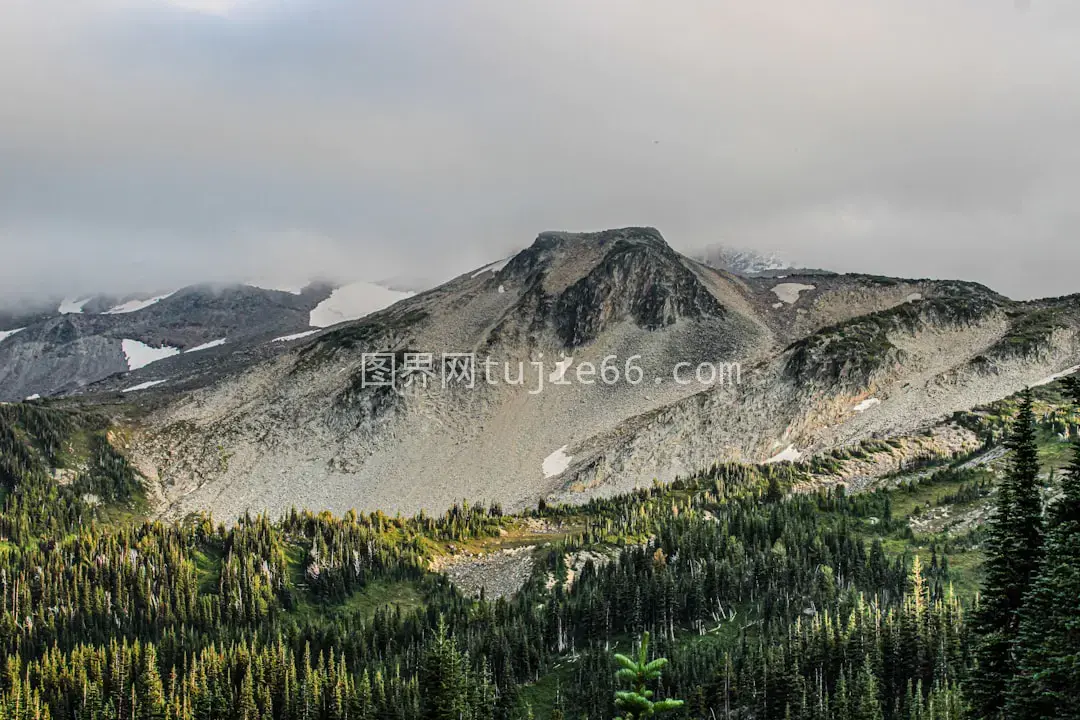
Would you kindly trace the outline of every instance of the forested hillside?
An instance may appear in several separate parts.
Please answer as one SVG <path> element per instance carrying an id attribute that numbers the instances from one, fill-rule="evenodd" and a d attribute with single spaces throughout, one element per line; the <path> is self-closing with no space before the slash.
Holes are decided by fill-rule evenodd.
<path id="1" fill-rule="evenodd" d="M 117 430 L 95 414 L 31 404 L 0 405 L 0 477 L 4 490 L 0 554 L 0 639 L 6 659 L 0 678 L 0 718 L 289 718 L 364 719 L 615 718 L 617 653 L 634 656 L 645 632 L 651 634 L 648 655 L 671 660 L 650 687 L 653 697 L 683 700 L 664 717 L 781 720 L 880 720 L 1077 717 L 1080 608 L 1080 456 L 1069 467 L 1058 432 L 1075 437 L 1075 417 L 1054 388 L 1053 403 L 1022 398 L 963 418 L 994 443 L 1006 427 L 1011 449 L 1003 480 L 970 457 L 942 460 L 872 492 L 849 496 L 840 488 L 790 494 L 807 477 L 808 467 L 719 465 L 694 478 L 579 507 L 543 507 L 521 516 L 463 503 L 438 518 L 293 511 L 282 518 L 246 517 L 227 528 L 202 515 L 173 524 L 146 521 L 142 481 L 110 441 Z M 432 568 L 432 560 L 522 546 L 531 548 L 529 577 L 518 591 L 493 600 L 463 592 Z M 989 522 L 938 532 L 918 522 L 939 508 L 960 509 L 990 502 L 998 507 Z"/>

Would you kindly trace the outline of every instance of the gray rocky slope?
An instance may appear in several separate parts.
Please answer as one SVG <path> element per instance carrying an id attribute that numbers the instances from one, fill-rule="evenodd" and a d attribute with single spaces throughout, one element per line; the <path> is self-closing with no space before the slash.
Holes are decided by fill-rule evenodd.
<path id="1" fill-rule="evenodd" d="M 878 435 L 910 433 L 952 413 L 1006 395 L 1080 363 L 1080 299 L 1074 297 L 1019 304 L 974 283 L 895 279 L 855 275 L 812 275 L 779 279 L 738 277 L 678 255 L 652 228 L 631 228 L 590 234 L 546 233 L 506 263 L 487 267 L 304 342 L 303 346 L 206 381 L 192 391 L 166 397 L 138 426 L 132 452 L 144 473 L 157 483 L 161 512 L 171 517 L 206 509 L 223 518 L 263 510 L 276 514 L 295 506 L 326 509 L 439 510 L 460 499 L 499 501 L 508 509 L 529 506 L 544 498 L 578 501 L 696 472 L 722 460 L 763 461 L 805 455 Z M 442 353 L 474 353 L 478 363 L 475 387 L 443 383 L 437 365 Z M 392 353 L 399 371 L 396 388 L 370 386 L 363 353 Z M 742 375 L 679 384 L 673 377 L 677 365 L 684 383 L 702 362 L 733 373 L 738 362 Z M 433 353 L 437 370 L 425 386 L 415 373 L 407 383 L 400 367 Z M 610 383 L 581 370 L 609 359 Z M 524 385 L 512 384 L 522 363 Z M 491 383 L 480 365 L 488 357 Z M 536 393 L 540 371 L 546 386 Z"/>

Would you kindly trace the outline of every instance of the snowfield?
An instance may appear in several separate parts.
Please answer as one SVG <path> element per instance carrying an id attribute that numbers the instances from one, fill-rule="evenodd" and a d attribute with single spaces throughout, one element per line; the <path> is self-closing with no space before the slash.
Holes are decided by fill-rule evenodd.
<path id="1" fill-rule="evenodd" d="M 197 352 L 221 346 L 227 343 L 227 338 L 221 338 L 186 350 L 183 352 L 188 353 Z"/>
<path id="2" fill-rule="evenodd" d="M 83 312 L 83 308 L 93 297 L 88 297 L 82 300 L 66 299 L 59 305 L 58 312 L 61 314 L 80 314 Z"/>
<path id="3" fill-rule="evenodd" d="M 270 342 L 289 342 L 313 335 L 322 331 L 316 328 L 316 330 L 312 330 L 275 338 Z"/>
<path id="4" fill-rule="evenodd" d="M 1054 382 L 1058 380 L 1078 372 L 1080 372 L 1080 365 L 1065 370 L 1059 373 L 1054 374 L 1035 383 L 1031 386 L 1034 387 L 1043 386 Z"/>
<path id="5" fill-rule="evenodd" d="M 121 391 L 124 393 L 134 392 L 144 390 L 168 382 L 165 380 L 151 380 L 123 390 Z"/>
<path id="6" fill-rule="evenodd" d="M 801 292 L 815 290 L 817 286 L 794 283 L 781 283 L 772 288 L 772 291 L 782 303 L 791 304 L 795 304 L 798 300 Z"/>
<path id="7" fill-rule="evenodd" d="M 565 452 L 568 446 L 563 446 L 554 452 L 545 459 L 542 464 L 542 468 L 545 478 L 551 478 L 560 475 L 569 467 L 573 457 L 568 455 Z"/>
<path id="8" fill-rule="evenodd" d="M 0 331 L 0 342 L 2 342 L 9 337 L 26 329 L 24 328 L 18 328 L 12 330 Z"/>
<path id="9" fill-rule="evenodd" d="M 475 272 L 471 277 L 474 279 L 488 272 L 496 273 L 502 270 L 509 262 L 512 258 L 512 256 L 488 265 Z"/>
<path id="10" fill-rule="evenodd" d="M 772 464 L 785 461 L 792 462 L 797 462 L 802 455 L 802 453 L 796 449 L 794 445 L 789 445 L 786 449 L 769 459 L 763 464 Z"/>
<path id="11" fill-rule="evenodd" d="M 107 315 L 116 314 L 125 314 L 135 312 L 151 306 L 173 295 L 176 291 L 143 300 L 132 300 L 112 308 L 102 313 Z"/>
<path id="12" fill-rule="evenodd" d="M 861 413 L 881 403 L 881 400 L 877 398 L 869 398 L 857 404 L 853 409 L 855 413 Z"/>
<path id="13" fill-rule="evenodd" d="M 309 323 L 312 327 L 323 328 L 361 318 L 367 315 L 390 306 L 403 299 L 410 297 L 415 293 L 394 291 L 368 282 L 358 282 L 335 289 L 330 296 L 311 311 Z"/>
<path id="14" fill-rule="evenodd" d="M 564 356 L 563 360 L 559 361 L 555 363 L 555 368 L 549 375 L 549 383 L 559 383 L 563 381 L 566 373 L 573 363 L 573 357 L 568 357 Z"/>
<path id="15" fill-rule="evenodd" d="M 180 354 L 181 349 L 167 346 L 160 348 L 155 348 L 136 340 L 124 339 L 122 343 L 122 348 L 130 370 L 135 370 L 164 359 Z"/>

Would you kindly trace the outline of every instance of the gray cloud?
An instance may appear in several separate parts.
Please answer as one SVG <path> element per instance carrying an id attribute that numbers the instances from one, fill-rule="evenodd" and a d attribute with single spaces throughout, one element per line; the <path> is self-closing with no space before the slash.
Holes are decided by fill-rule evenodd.
<path id="1" fill-rule="evenodd" d="M 766 3 L 690 0 L 660 5 L 653 0 L 476 0 L 349 3 L 329 0 L 9 0 L 0 39 L 0 296 L 157 287 L 198 280 L 327 273 L 374 279 L 390 275 L 441 275 L 469 269 L 527 243 L 540 230 L 655 224 L 677 248 L 717 242 L 780 251 L 805 264 L 897 275 L 971 278 L 1018 297 L 1080 292 L 1074 277 L 1080 150 L 1072 137 L 1080 121 L 1080 8 L 1066 0 L 1036 0 L 1025 10 L 1010 0 L 771 0 Z"/>

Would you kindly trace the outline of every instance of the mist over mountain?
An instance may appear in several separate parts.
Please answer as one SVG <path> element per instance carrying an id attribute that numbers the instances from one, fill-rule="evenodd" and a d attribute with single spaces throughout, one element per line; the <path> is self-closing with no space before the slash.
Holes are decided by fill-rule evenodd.
<path id="1" fill-rule="evenodd" d="M 973 279 L 1020 299 L 1073 292 L 1075 197 L 1080 165 L 1072 147 L 1080 110 L 1073 88 L 1080 52 L 1072 34 L 1080 7 L 1063 1 L 965 3 L 823 0 L 811 12 L 800 2 L 688 4 L 660 9 L 646 0 L 597 0 L 587 9 L 569 0 L 510 6 L 490 0 L 418 7 L 393 2 L 108 0 L 15 1 L 0 28 L 0 95 L 9 99 L 0 120 L 0 295 L 9 298 L 138 291 L 282 274 L 314 277 L 349 269 L 341 281 L 415 275 L 440 281 L 517 250 L 513 241 L 546 228 L 587 229 L 656 224 L 677 250 L 690 251 L 715 241 L 760 251 L 774 249 L 808 266 L 895 276 Z"/>

